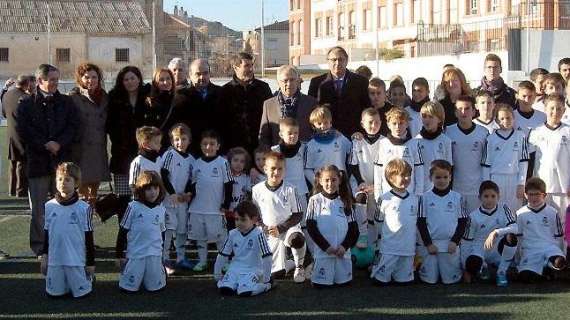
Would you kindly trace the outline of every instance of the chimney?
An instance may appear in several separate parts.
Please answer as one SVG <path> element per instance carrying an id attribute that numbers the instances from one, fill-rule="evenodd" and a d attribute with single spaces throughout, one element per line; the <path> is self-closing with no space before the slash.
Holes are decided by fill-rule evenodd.
<path id="1" fill-rule="evenodd" d="M 179 16 L 183 16 L 184 10 L 182 6 L 181 5 L 179 12 Z"/>
<path id="2" fill-rule="evenodd" d="M 187 11 L 184 11 L 184 17 L 187 21 L 188 18 L 188 14 Z"/>
<path id="3" fill-rule="evenodd" d="M 177 16 L 178 14 L 178 7 L 176 4 L 174 7 L 174 16 Z"/>

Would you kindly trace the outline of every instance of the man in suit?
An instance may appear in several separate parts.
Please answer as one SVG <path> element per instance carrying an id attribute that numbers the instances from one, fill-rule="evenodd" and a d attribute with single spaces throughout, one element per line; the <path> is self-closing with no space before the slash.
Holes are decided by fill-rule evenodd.
<path id="1" fill-rule="evenodd" d="M 327 58 L 329 67 L 329 72 L 311 79 L 309 90 L 308 94 L 316 98 L 319 104 L 330 103 L 333 120 L 333 127 L 348 137 L 360 128 L 360 117 L 363 110 L 371 106 L 368 94 L 368 79 L 347 70 L 348 58 L 347 52 L 341 47 L 337 46 L 330 49 L 327 54 Z"/>
<path id="2" fill-rule="evenodd" d="M 19 100 L 29 92 L 31 87 L 35 85 L 35 78 L 30 75 L 19 75 L 16 80 L 15 85 L 6 92 L 2 99 L 2 109 L 3 115 L 7 120 L 8 156 L 10 163 L 10 177 L 9 192 L 10 196 L 27 197 L 28 188 L 27 179 L 24 169 L 25 158 L 24 153 L 24 144 L 17 131 L 18 124 L 16 116 Z"/>
<path id="3" fill-rule="evenodd" d="M 276 145 L 279 141 L 279 121 L 286 117 L 295 118 L 299 124 L 299 141 L 307 141 L 311 138 L 312 132 L 311 126 L 309 122 L 309 117 L 317 102 L 315 98 L 304 94 L 300 92 L 300 84 L 301 80 L 300 75 L 296 68 L 290 65 L 283 65 L 276 72 L 279 88 L 277 95 L 266 100 L 263 105 L 263 113 L 259 130 L 259 142 L 268 146 Z"/>

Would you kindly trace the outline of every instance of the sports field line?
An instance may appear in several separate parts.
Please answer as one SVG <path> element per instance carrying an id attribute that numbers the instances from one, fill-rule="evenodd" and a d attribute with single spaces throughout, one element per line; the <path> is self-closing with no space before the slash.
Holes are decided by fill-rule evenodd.
<path id="1" fill-rule="evenodd" d="M 17 217 L 21 217 L 22 216 L 15 215 L 11 215 L 9 216 L 5 216 L 7 217 L 0 218 L 0 223 L 6 222 L 13 219 Z"/>

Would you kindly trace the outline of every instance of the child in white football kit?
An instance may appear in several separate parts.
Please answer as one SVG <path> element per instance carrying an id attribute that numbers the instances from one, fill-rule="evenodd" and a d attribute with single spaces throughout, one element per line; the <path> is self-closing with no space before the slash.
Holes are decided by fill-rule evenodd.
<path id="1" fill-rule="evenodd" d="M 314 251 L 314 265 L 311 277 L 311 281 L 314 287 L 329 287 L 335 285 L 348 284 L 352 279 L 352 264 L 350 250 L 355 244 L 358 238 L 358 228 L 352 213 L 352 199 L 344 173 L 333 165 L 322 167 L 316 174 L 314 194 L 309 200 L 307 212 L 307 226 L 308 232 L 315 244 Z"/>
<path id="2" fill-rule="evenodd" d="M 418 195 L 422 194 L 424 190 L 424 164 L 417 139 L 412 139 L 408 131 L 409 115 L 403 108 L 393 107 L 386 115 L 389 131 L 387 138 L 380 140 L 378 154 L 374 169 L 374 193 L 376 200 L 386 191 L 392 189 L 385 177 L 384 172 L 384 166 L 391 160 L 397 158 L 403 159 L 413 168 L 411 182 L 407 190 L 411 193 Z"/>
<path id="3" fill-rule="evenodd" d="M 532 150 L 535 151 L 535 156 L 534 175 L 544 180 L 546 184 L 547 203 L 558 211 L 560 217 L 563 225 L 565 224 L 565 208 L 568 207 L 568 195 L 570 195 L 570 126 L 560 122 L 564 111 L 564 99 L 556 95 L 549 95 L 544 99 L 545 111 L 547 118 L 547 122 L 531 132 L 528 140 Z"/>
<path id="4" fill-rule="evenodd" d="M 315 186 L 314 178 L 317 170 L 327 165 L 334 165 L 342 171 L 347 172 L 347 166 L 350 160 L 350 156 L 352 148 L 351 142 L 341 133 L 332 127 L 332 114 L 326 105 L 317 107 L 311 112 L 309 120 L 315 132 L 312 138 L 307 144 L 305 168 L 305 175 L 308 181 Z"/>
<path id="5" fill-rule="evenodd" d="M 479 113 L 479 116 L 473 120 L 473 122 L 487 129 L 490 135 L 499 127 L 495 119 L 496 112 L 495 111 L 495 102 L 493 96 L 488 92 L 483 90 L 483 91 L 478 92 L 475 98 L 475 107 Z"/>
<path id="6" fill-rule="evenodd" d="M 543 111 L 533 110 L 532 105 L 536 96 L 536 89 L 533 83 L 529 81 L 523 81 L 518 85 L 517 100 L 517 107 L 514 112 L 515 118 L 515 128 L 518 128 L 524 131 L 527 137 L 531 131 L 542 125 L 546 122 L 546 116 Z"/>
<path id="7" fill-rule="evenodd" d="M 156 172 L 144 171 L 138 175 L 133 194 L 135 199 L 129 205 L 121 222 L 116 244 L 116 251 L 117 263 L 121 269 L 119 281 L 119 287 L 126 292 L 137 292 L 142 285 L 146 291 L 157 291 L 163 289 L 166 285 L 166 271 L 163 265 L 163 234 L 166 230 L 165 219 L 165 208 L 162 204 L 165 193 L 162 181 Z"/>
<path id="8" fill-rule="evenodd" d="M 494 181 L 499 187 L 502 196 L 502 200 L 513 212 L 517 210 L 521 207 L 524 194 L 524 185 L 527 175 L 529 155 L 526 136 L 522 130 L 518 130 L 514 128 L 514 119 L 512 107 L 506 106 L 500 106 L 497 110 L 497 123 L 501 127 L 488 137 L 484 154 L 482 159 L 483 171 L 483 179 Z"/>
<path id="9" fill-rule="evenodd" d="M 351 163 L 348 168 L 351 174 L 355 179 L 358 185 L 357 191 L 355 197 L 355 218 L 358 224 L 360 235 L 356 245 L 359 248 L 372 247 L 375 243 L 377 239 L 377 228 L 374 227 L 374 218 L 377 207 L 374 195 L 374 165 L 377 159 L 380 140 L 384 137 L 380 134 L 381 120 L 378 110 L 371 108 L 366 108 L 361 115 L 361 125 L 365 132 L 362 138 L 356 137 L 353 138 Z"/>
<path id="10" fill-rule="evenodd" d="M 385 285 L 393 281 L 397 283 L 407 283 L 414 280 L 414 259 L 416 252 L 417 219 L 422 209 L 421 197 L 411 193 L 406 190 L 411 180 L 412 168 L 407 162 L 401 159 L 392 159 L 386 166 L 385 172 L 386 178 L 393 187 L 378 199 L 379 211 L 375 218 L 378 226 L 382 229 L 379 244 L 379 260 L 373 266 L 370 276 L 376 284 Z"/>
<path id="11" fill-rule="evenodd" d="M 267 291 L 271 289 L 271 279 L 272 255 L 266 237 L 260 228 L 255 225 L 259 217 L 259 210 L 255 204 L 250 201 L 245 201 L 238 204 L 235 209 L 236 215 L 236 228 L 230 231 L 227 239 L 218 254 L 214 268 L 214 277 L 221 294 L 226 295 L 254 296 Z M 232 257 L 226 272 L 223 276 L 222 271 L 224 267 L 228 263 L 229 257 Z"/>
<path id="12" fill-rule="evenodd" d="M 446 135 L 452 140 L 453 170 L 453 184 L 452 189 L 462 195 L 467 212 L 471 212 L 479 207 L 478 188 L 482 181 L 483 169 L 480 164 L 483 154 L 488 133 L 485 128 L 473 123 L 474 107 L 474 99 L 469 96 L 460 96 L 456 101 L 456 108 L 455 112 L 458 119 L 457 124 L 448 126 L 446 130 Z"/>
<path id="13" fill-rule="evenodd" d="M 143 171 L 153 171 L 160 175 L 162 164 L 160 154 L 162 135 L 160 129 L 148 126 L 144 126 L 136 129 L 136 137 L 139 151 L 137 156 L 133 160 L 130 165 L 129 174 L 129 184 L 132 191 L 139 176 Z"/>
<path id="14" fill-rule="evenodd" d="M 517 241 L 516 236 L 517 230 L 516 219 L 514 215 L 506 205 L 499 202 L 500 191 L 498 185 L 488 180 L 482 183 L 479 189 L 479 196 L 482 206 L 470 213 L 468 226 L 461 245 L 461 254 L 465 271 L 463 280 L 468 283 L 475 279 L 489 280 L 489 266 L 494 265 L 497 269 L 496 282 L 498 286 L 508 286 L 507 270 L 513 262 L 516 251 Z"/>
<path id="15" fill-rule="evenodd" d="M 175 237 L 176 259 L 176 263 L 173 268 L 186 269 L 190 269 L 194 266 L 185 258 L 185 244 L 187 240 L 188 216 L 188 203 L 191 199 L 190 188 L 190 175 L 195 158 L 187 152 L 190 144 L 191 134 L 189 127 L 187 125 L 179 123 L 174 125 L 170 131 L 170 137 L 172 146 L 162 155 L 162 163 L 161 176 L 168 196 L 165 198 L 164 205 L 166 208 L 165 220 L 166 228 L 164 243 L 164 254 L 165 266 L 169 274 L 175 272 L 169 262 L 169 251 L 171 242 Z"/>
<path id="16" fill-rule="evenodd" d="M 566 267 L 566 261 L 564 253 L 563 240 L 563 227 L 558 212 L 552 207 L 546 204 L 546 184 L 539 178 L 533 177 L 527 181 L 525 188 L 525 194 L 528 204 L 517 211 L 517 221 L 520 252 L 520 261 L 518 267 L 519 275 L 519 279 L 524 282 L 533 282 L 543 279 L 543 276 L 549 276 L 555 271 L 561 270 Z M 549 104 L 546 101 L 545 107 Z"/>
<path id="17" fill-rule="evenodd" d="M 300 224 L 303 214 L 298 195 L 294 186 L 283 180 L 285 167 L 285 157 L 280 153 L 272 151 L 266 154 L 264 170 L 268 180 L 259 183 L 252 188 L 252 200 L 260 208 L 261 216 L 260 226 L 267 235 L 270 249 L 273 254 L 272 274 L 283 270 L 288 271 L 286 266 L 287 256 L 287 248 L 291 248 L 295 266 L 293 280 L 298 283 L 305 282 L 305 274 L 303 265 L 306 251 L 305 239 Z"/>
<path id="18" fill-rule="evenodd" d="M 425 163 L 430 164 L 435 160 L 439 159 L 448 161 L 449 163 L 453 165 L 451 139 L 443 133 L 443 126 L 445 122 L 445 112 L 443 106 L 437 102 L 428 102 L 421 107 L 420 116 L 421 114 L 422 127 L 419 133 L 416 137 L 422 158 Z M 424 180 L 423 184 L 424 188 L 423 192 L 429 191 L 431 187 L 430 179 L 428 170 L 424 170 Z"/>
<path id="19" fill-rule="evenodd" d="M 460 194 L 452 190 L 450 185 L 452 170 L 451 164 L 444 160 L 436 160 L 431 164 L 430 175 L 434 186 L 432 190 L 425 193 L 422 198 L 423 207 L 420 212 L 417 225 L 423 243 L 418 246 L 418 252 L 422 259 L 422 263 L 419 272 L 420 279 L 426 283 L 435 284 L 441 278 L 442 283 L 447 284 L 457 283 L 461 280 L 462 274 L 459 245 L 467 224 L 468 216 L 464 209 L 462 198 Z"/>
<path id="20" fill-rule="evenodd" d="M 80 168 L 73 163 L 65 162 L 58 166 L 56 172 L 56 186 L 57 192 L 54 199 L 48 201 L 45 205 L 44 245 L 41 263 L 41 271 L 46 277 L 46 291 L 49 297 L 60 297 L 70 293 L 75 298 L 84 297 L 92 291 L 92 282 L 95 270 L 92 218 L 92 210 L 86 202 L 80 200 L 76 191 L 80 184 L 81 177 Z"/>
<path id="21" fill-rule="evenodd" d="M 263 169 L 265 158 L 265 154 L 270 151 L 269 147 L 265 145 L 260 145 L 255 149 L 253 153 L 254 157 L 254 164 L 255 168 L 252 169 L 250 174 L 251 178 L 251 185 L 254 185 L 267 179 L 266 175 L 264 174 Z"/>
<path id="22" fill-rule="evenodd" d="M 229 209 L 225 214 L 227 231 L 229 231 L 235 228 L 235 209 L 240 202 L 251 198 L 251 179 L 247 172 L 251 162 L 251 158 L 248 152 L 242 147 L 234 147 L 228 151 L 227 158 L 230 165 L 230 168 L 234 183 L 232 194 L 232 200 Z"/>
<path id="23" fill-rule="evenodd" d="M 194 195 L 189 207 L 190 216 L 189 221 L 189 233 L 188 238 L 196 241 L 199 261 L 192 270 L 199 272 L 204 271 L 207 267 L 207 242 L 215 242 L 220 251 L 227 235 L 224 212 L 228 210 L 231 203 L 233 192 L 233 179 L 228 162 L 217 153 L 220 147 L 218 134 L 212 131 L 204 131 L 201 138 L 201 145 L 202 156 L 196 160 L 193 166 L 191 192 Z"/>
<path id="24" fill-rule="evenodd" d="M 429 96 L 430 92 L 429 83 L 425 78 L 421 77 L 415 79 L 412 83 L 412 96 L 410 101 L 410 105 L 406 106 L 405 110 L 409 113 L 410 117 L 409 130 L 412 137 L 414 137 L 419 134 L 422 127 L 422 122 L 421 109 L 424 104 L 430 101 Z"/>

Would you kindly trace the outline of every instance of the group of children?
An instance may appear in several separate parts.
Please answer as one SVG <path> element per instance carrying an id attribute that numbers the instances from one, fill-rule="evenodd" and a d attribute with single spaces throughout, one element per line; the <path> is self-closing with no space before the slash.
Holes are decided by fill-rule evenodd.
<path id="1" fill-rule="evenodd" d="M 136 129 L 139 155 L 132 161 L 129 180 L 134 198 L 121 218 L 116 249 L 121 289 L 128 292 L 138 291 L 142 286 L 150 292 L 165 288 L 166 277 L 177 269 L 207 270 L 207 243 L 215 243 L 219 252 L 214 267 L 214 277 L 222 294 L 257 295 L 270 290 L 275 273 L 293 271 L 293 281 L 302 284 L 308 277 L 315 288 L 348 284 L 352 280 L 353 266 L 352 252 L 376 252 L 374 261 L 358 265 L 369 266 L 371 280 L 378 285 L 413 282 L 416 275 L 425 283 L 454 283 L 489 278 L 494 265 L 497 285 L 508 285 L 507 269 L 516 266 L 520 280 L 534 281 L 566 266 L 564 232 L 565 211 L 570 190 L 570 126 L 562 122 L 566 106 L 555 85 L 545 84 L 553 90 L 541 100 L 544 112 L 535 109 L 535 88 L 532 82 L 524 81 L 518 85 L 518 108 L 495 104 L 491 94 L 482 91 L 474 97 L 460 96 L 455 103 L 456 124 L 444 127 L 446 112 L 441 104 L 429 101 L 429 88 L 426 79 L 414 81 L 413 105 L 405 108 L 387 104 L 384 82 L 373 78 L 369 90 L 373 106 L 361 113 L 362 131 L 354 134 L 351 141 L 333 128 L 332 117 L 327 106 L 316 106 L 309 120 L 315 132 L 310 142 L 299 141 L 299 126 L 293 118 L 282 119 L 279 124 L 281 143 L 270 148 L 259 147 L 255 152 L 253 164 L 247 151 L 240 147 L 231 149 L 225 157 L 219 154 L 221 142 L 215 131 L 205 131 L 199 139 L 201 155 L 196 159 L 187 152 L 191 141 L 190 130 L 185 124 L 176 124 L 170 132 L 171 147 L 161 155 L 161 131 L 153 126 Z M 76 196 L 81 173 L 75 164 L 63 163 L 57 170 L 57 197 L 46 204 L 46 247 L 41 269 L 46 275 L 46 289 L 49 295 L 58 296 L 71 292 L 75 298 L 89 293 L 94 272 L 93 232 L 90 207 Z M 196 241 L 198 256 L 197 264 L 185 258 L 186 240 Z M 176 263 L 170 263 L 169 250 L 173 241 L 176 253 Z"/>

